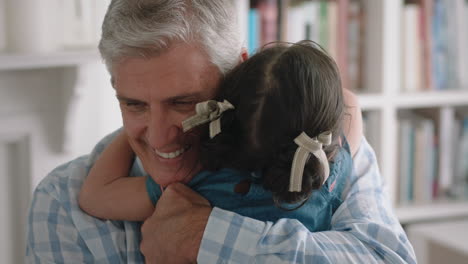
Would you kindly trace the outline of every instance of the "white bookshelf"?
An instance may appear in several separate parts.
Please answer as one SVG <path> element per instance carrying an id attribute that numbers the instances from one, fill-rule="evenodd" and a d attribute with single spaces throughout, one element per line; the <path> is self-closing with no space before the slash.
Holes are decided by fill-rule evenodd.
<path id="1" fill-rule="evenodd" d="M 429 91 L 427 92 L 413 93 L 409 93 L 401 94 L 396 97 L 395 104 L 397 108 L 417 108 L 438 107 L 449 106 L 453 107 L 464 106 L 468 106 L 468 89 L 460 90 Z"/>
<path id="2" fill-rule="evenodd" d="M 376 93 L 372 94 L 360 94 L 358 95 L 361 108 L 365 111 L 381 110 L 383 105 L 384 105 L 384 101 L 387 99 L 381 94 L 379 93 Z"/>
<path id="3" fill-rule="evenodd" d="M 381 110 L 386 107 L 390 107 L 396 110 L 402 109 L 423 108 L 442 107 L 447 106 L 451 107 L 468 106 L 468 89 L 464 90 L 433 91 L 412 93 L 402 93 L 391 96 L 386 96 L 379 93 L 369 94 L 360 94 L 358 95 L 361 107 L 364 111 Z"/>
<path id="4" fill-rule="evenodd" d="M 466 206 L 468 202 L 448 202 L 431 204 L 402 207 L 398 204 L 399 164 L 399 118 L 403 113 L 408 111 L 421 113 L 430 111 L 440 123 L 435 125 L 443 126 L 447 125 L 451 128 L 444 128 L 436 127 L 441 142 L 450 139 L 451 129 L 455 127 L 460 109 L 468 111 L 468 89 L 458 89 L 454 86 L 449 90 L 418 92 L 402 92 L 404 77 L 412 76 L 403 74 L 402 70 L 403 56 L 402 37 L 405 0 L 359 0 L 364 6 L 364 59 L 364 73 L 360 81 L 363 86 L 358 92 L 360 104 L 365 114 L 366 125 L 364 129 L 367 139 L 375 149 L 383 177 L 386 181 L 392 202 L 402 223 L 427 220 L 448 217 L 466 214 Z M 439 155 L 445 157 L 445 165 L 453 155 L 446 154 L 453 152 L 453 148 L 442 146 Z M 444 181 L 453 173 L 445 167 L 438 172 L 443 175 Z M 352 0 L 336 0 L 335 2 L 349 8 Z M 247 0 L 241 0 L 237 3 L 242 6 L 242 13 L 246 13 L 245 8 Z M 337 63 L 341 62 L 337 56 Z"/>
<path id="5" fill-rule="evenodd" d="M 382 174 L 387 183 L 391 198 L 398 216 L 402 224 L 464 216 L 468 216 L 468 201 L 436 201 L 426 204 L 418 204 L 406 206 L 397 204 L 398 190 L 398 146 L 399 142 L 398 135 L 398 116 L 400 111 L 422 109 L 432 109 L 439 113 L 449 113 L 449 124 L 455 122 L 455 109 L 468 109 L 468 89 L 454 89 L 439 91 L 415 92 L 401 92 L 402 77 L 400 73 L 402 52 L 401 41 L 401 20 L 404 0 L 389 1 L 383 0 L 363 0 L 367 7 L 368 12 L 383 14 L 379 17 L 372 14 L 370 18 L 379 20 L 366 22 L 372 24 L 372 30 L 380 30 L 382 41 L 373 41 L 371 36 L 366 43 L 373 46 L 369 49 L 372 58 L 378 54 L 378 62 L 366 66 L 367 71 L 376 72 L 377 76 L 381 73 L 381 78 L 373 82 L 381 87 L 366 87 L 366 92 L 358 95 L 363 112 L 377 113 L 377 118 L 372 123 L 373 134 L 377 133 L 379 137 L 371 143 L 376 150 L 379 160 Z M 439 156 L 448 155 L 443 151 L 454 151 L 450 148 L 441 148 Z M 371 32 L 374 38 L 380 35 Z M 440 135 L 441 138 L 447 135 Z"/>
<path id="6" fill-rule="evenodd" d="M 100 28 L 109 0 L 92 1 L 78 6 L 80 13 L 74 12 L 74 5 L 61 3 L 70 1 L 18 1 L 0 0 L 0 123 L 0 182 L 1 188 L 0 209 L 3 213 L 0 217 L 0 231 L 4 238 L 0 242 L 0 258 L 2 263 L 25 263 L 27 214 L 32 191 L 43 177 L 58 165 L 89 152 L 98 140 L 121 125 L 120 115 L 105 66 L 100 61 L 97 45 Z M 86 20 L 94 22 L 90 23 L 80 23 Z"/>
<path id="7" fill-rule="evenodd" d="M 466 214 L 468 202 L 436 202 L 424 205 L 414 205 L 410 207 L 402 207 L 398 204 L 399 160 L 399 118 L 402 113 L 409 111 L 421 112 L 428 109 L 435 114 L 437 119 L 448 119 L 440 121 L 441 126 L 447 125 L 451 128 L 437 128 L 440 142 L 450 138 L 450 132 L 457 120 L 460 109 L 468 111 L 468 89 L 457 89 L 453 86 L 451 90 L 419 92 L 402 92 L 403 78 L 410 76 L 402 74 L 403 51 L 402 42 L 402 32 L 405 0 L 359 0 L 364 6 L 365 13 L 364 54 L 364 71 L 362 83 L 363 87 L 358 93 L 359 100 L 362 108 L 365 113 L 365 131 L 367 139 L 375 149 L 383 177 L 386 181 L 392 202 L 402 223 L 427 220 L 462 215 Z M 440 148 L 439 156 L 445 156 L 445 165 L 453 155 L 446 155 L 452 152 L 452 148 L 444 146 Z M 249 0 L 235 0 L 241 6 L 239 14 L 247 14 L 246 7 Z M 445 182 L 451 172 L 446 167 L 440 170 Z M 349 7 L 352 0 L 336 0 L 336 2 Z M 247 19 L 244 15 L 242 22 Z"/>
<path id="8" fill-rule="evenodd" d="M 89 49 L 87 50 L 61 51 L 48 53 L 34 54 L 16 54 L 0 53 L 0 71 L 10 71 L 34 69 L 74 66 L 91 62 L 95 62 L 99 60 L 100 56 L 97 49 Z"/>
<path id="9" fill-rule="evenodd" d="M 112 107 L 103 98 L 104 90 L 113 91 L 108 85 L 103 85 L 102 78 L 90 75 L 86 67 L 96 70 L 96 75 L 100 75 L 104 66 L 99 64 L 100 57 L 96 49 L 90 50 L 62 51 L 40 54 L 12 54 L 0 53 L 0 119 L 2 123 L 0 131 L 0 185 L 3 186 L 0 208 L 4 213 L 0 218 L 0 229 L 5 238 L 0 244 L 0 254 L 3 263 L 25 263 L 24 256 L 26 241 L 26 228 L 27 212 L 31 197 L 31 191 L 45 175 L 58 165 L 82 154 L 78 145 L 91 145 L 101 137 L 98 125 L 105 123 L 96 121 L 96 116 L 105 112 L 104 106 Z M 85 130 L 83 123 L 95 127 Z M 115 116 L 108 114 L 107 120 Z M 97 98 L 95 103 L 89 98 Z M 84 115 L 85 109 L 91 109 Z M 21 160 L 21 164 L 13 161 Z M 89 91 L 94 91 L 91 97 Z M 96 106 L 98 101 L 102 106 Z M 108 98 L 114 99 L 110 94 Z M 88 84 L 87 78 L 91 78 Z"/>
<path id="10" fill-rule="evenodd" d="M 400 221 L 405 224 L 409 224 L 419 222 L 431 221 L 448 219 L 455 218 L 468 217 L 468 202 L 458 201 L 444 201 L 442 202 L 435 202 L 431 204 L 405 206 L 401 206 L 396 209 L 396 213 Z"/>

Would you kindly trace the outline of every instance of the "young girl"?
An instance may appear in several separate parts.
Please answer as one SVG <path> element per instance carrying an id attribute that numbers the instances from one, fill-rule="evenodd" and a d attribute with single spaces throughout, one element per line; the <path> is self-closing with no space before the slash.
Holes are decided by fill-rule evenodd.
<path id="1" fill-rule="evenodd" d="M 296 218 L 312 231 L 329 230 L 332 215 L 341 203 L 341 192 L 345 181 L 352 169 L 351 151 L 341 128 L 345 115 L 345 108 L 339 74 L 335 62 L 315 44 L 309 40 L 288 46 L 280 44 L 261 51 L 237 67 L 224 78 L 218 95 L 215 99 L 197 104 L 196 114 L 183 122 L 184 131 L 202 134 L 202 148 L 200 156 L 203 171 L 194 176 L 188 185 L 207 199 L 212 205 L 264 221 L 275 221 L 281 218 Z M 153 213 L 155 205 L 163 190 L 149 175 L 143 182 L 142 177 L 126 177 L 134 157 L 125 135 L 122 131 L 102 154 L 91 170 L 82 188 L 79 199 L 80 207 L 89 214 L 100 218 L 143 221 Z M 111 186 L 113 181 L 127 181 L 126 190 L 116 189 Z M 355 130 L 359 130 L 359 126 L 350 126 Z"/>

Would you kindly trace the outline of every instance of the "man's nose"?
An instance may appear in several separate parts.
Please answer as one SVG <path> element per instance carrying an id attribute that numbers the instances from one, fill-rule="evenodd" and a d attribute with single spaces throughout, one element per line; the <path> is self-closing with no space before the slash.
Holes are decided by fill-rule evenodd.
<path id="1" fill-rule="evenodd" d="M 177 144 L 176 140 L 177 136 L 180 132 L 180 126 L 175 119 L 171 114 L 166 112 L 162 109 L 154 109 L 150 111 L 148 123 L 147 134 L 148 143 L 154 148 L 165 152 L 165 147 L 170 148 L 172 144 Z"/>

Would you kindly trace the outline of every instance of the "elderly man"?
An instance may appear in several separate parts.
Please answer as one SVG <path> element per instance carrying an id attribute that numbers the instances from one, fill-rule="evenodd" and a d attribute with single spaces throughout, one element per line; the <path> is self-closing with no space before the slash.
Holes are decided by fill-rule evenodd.
<path id="1" fill-rule="evenodd" d="M 414 252 L 405 234 L 391 210 L 380 177 L 373 150 L 359 134 L 350 133 L 349 142 L 355 153 L 353 173 L 346 183 L 347 188 L 342 197 L 343 203 L 334 214 L 330 231 L 312 233 L 296 220 L 283 219 L 276 223 L 262 222 L 217 208 L 211 208 L 206 200 L 185 186 L 199 169 L 198 157 L 199 139 L 182 132 L 181 122 L 193 113 L 195 104 L 214 97 L 221 76 L 248 57 L 242 47 L 236 25 L 235 11 L 230 0 L 113 0 L 104 19 L 102 37 L 99 48 L 109 70 L 120 103 L 125 131 L 137 157 L 130 172 L 132 176 L 149 174 L 155 176 L 159 185 L 167 187 L 157 204 L 153 215 L 144 222 L 106 221 L 88 216 L 78 208 L 77 196 L 82 183 L 96 158 L 116 134 L 112 134 L 101 141 L 89 156 L 81 157 L 55 169 L 36 188 L 29 216 L 27 255 L 31 263 L 53 262 L 106 263 L 183 263 L 299 263 L 368 263 L 377 262 L 400 263 L 415 263 Z M 347 104 L 354 104 L 352 95 L 347 93 Z M 359 121 L 359 112 L 354 119 Z"/>

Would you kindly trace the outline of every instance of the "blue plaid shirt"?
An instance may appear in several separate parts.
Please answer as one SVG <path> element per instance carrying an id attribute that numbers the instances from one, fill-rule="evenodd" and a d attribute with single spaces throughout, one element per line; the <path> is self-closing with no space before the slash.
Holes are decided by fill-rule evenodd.
<path id="1" fill-rule="evenodd" d="M 206 227 L 198 256 L 198 263 L 416 263 L 414 251 L 392 210 L 381 179 L 374 152 L 364 138 L 354 160 L 353 173 L 346 183 L 345 190 L 342 195 L 344 201 L 333 216 L 330 231 L 310 233 L 299 221 L 292 219 L 282 219 L 275 223 L 259 221 L 217 208 L 213 209 Z M 58 167 L 42 180 L 35 190 L 28 218 L 28 231 L 26 255 L 29 263 L 144 263 L 144 258 L 138 249 L 141 238 L 140 223 L 135 222 L 102 220 L 90 216 L 81 211 L 77 202 L 78 193 L 90 167 L 115 134 L 115 132 L 101 141 L 89 156 L 84 156 Z M 139 176 L 146 174 L 135 162 L 130 175 Z"/>

